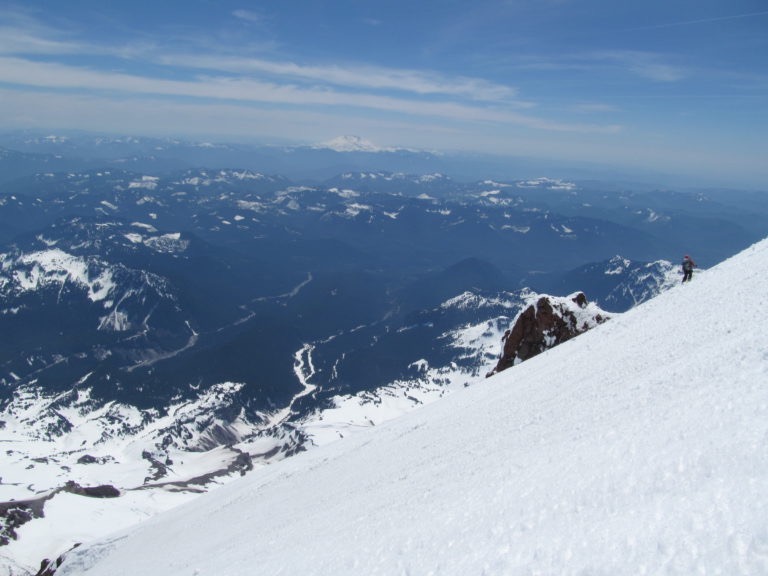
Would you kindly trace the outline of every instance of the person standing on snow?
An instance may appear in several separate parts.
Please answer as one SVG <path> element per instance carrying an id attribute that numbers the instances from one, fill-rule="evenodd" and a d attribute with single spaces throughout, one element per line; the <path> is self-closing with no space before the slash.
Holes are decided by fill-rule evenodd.
<path id="1" fill-rule="evenodd" d="M 691 259 L 689 255 L 685 255 L 682 262 L 683 279 L 682 282 L 691 281 L 692 277 L 693 270 L 696 266 L 695 262 Z"/>

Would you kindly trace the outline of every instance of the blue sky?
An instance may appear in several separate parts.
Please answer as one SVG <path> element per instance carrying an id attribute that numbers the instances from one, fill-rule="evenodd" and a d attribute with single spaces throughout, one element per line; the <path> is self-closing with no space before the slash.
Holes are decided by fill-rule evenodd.
<path id="1" fill-rule="evenodd" d="M 698 175 L 703 183 L 734 182 L 768 188 L 768 4 L 763 0 L 647 0 L 643 2 L 592 0 L 333 0 L 267 0 L 259 1 L 170 0 L 107 2 L 93 0 L 0 2 L 0 128 L 78 129 L 135 134 L 268 143 L 319 143 L 341 135 L 357 135 L 381 146 L 485 152 Z"/>

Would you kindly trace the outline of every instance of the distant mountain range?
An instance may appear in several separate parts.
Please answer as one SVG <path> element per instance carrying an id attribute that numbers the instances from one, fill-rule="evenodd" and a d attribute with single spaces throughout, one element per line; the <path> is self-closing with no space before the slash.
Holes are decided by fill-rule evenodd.
<path id="1" fill-rule="evenodd" d="M 579 163 L 564 164 L 535 158 L 455 152 L 451 153 L 380 146 L 359 136 L 340 136 L 325 142 L 300 146 L 230 143 L 73 132 L 14 131 L 0 134 L 0 183 L 17 177 L 47 170 L 83 170 L 107 167 L 158 173 L 191 168 L 244 168 L 269 174 L 282 174 L 292 179 L 316 184 L 343 172 L 372 171 L 401 172 L 415 174 L 444 173 L 457 180 L 472 181 L 490 178 L 502 181 L 531 179 L 540 177 L 620 181 L 635 190 L 648 190 L 677 183 L 673 174 L 637 174 L 629 171 Z"/>

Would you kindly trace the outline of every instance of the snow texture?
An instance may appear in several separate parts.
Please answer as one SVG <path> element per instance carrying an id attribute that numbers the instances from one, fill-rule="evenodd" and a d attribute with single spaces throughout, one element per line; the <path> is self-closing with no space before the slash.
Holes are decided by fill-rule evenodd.
<path id="1" fill-rule="evenodd" d="M 479 575 L 768 574 L 768 241 L 763 241 L 724 263 L 589 332 L 490 379 L 483 380 L 396 419 L 259 470 L 136 527 L 75 551 L 63 564 L 58 576 L 277 574 L 326 575 Z"/>

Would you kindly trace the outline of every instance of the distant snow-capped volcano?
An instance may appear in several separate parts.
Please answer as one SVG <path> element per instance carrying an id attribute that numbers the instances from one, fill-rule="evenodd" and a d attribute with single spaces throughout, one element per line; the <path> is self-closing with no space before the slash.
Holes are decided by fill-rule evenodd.
<path id="1" fill-rule="evenodd" d="M 324 148 L 333 150 L 339 152 L 390 152 L 396 150 L 393 148 L 383 148 L 378 146 L 370 141 L 354 135 L 343 135 L 314 146 L 312 148 L 320 149 Z"/>

